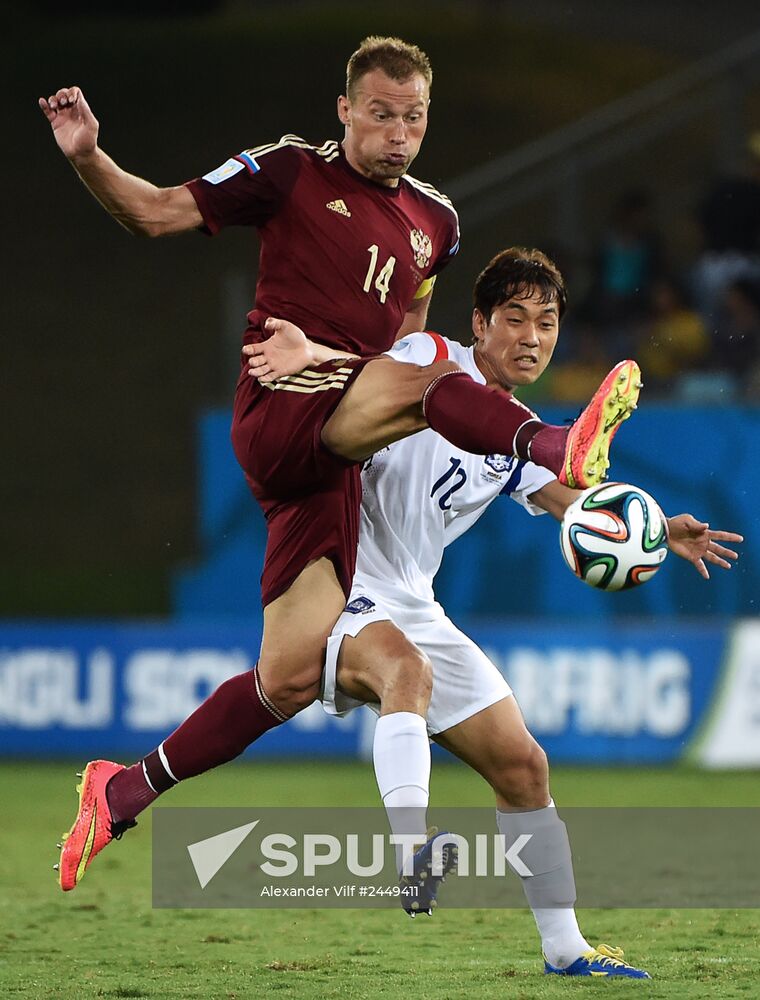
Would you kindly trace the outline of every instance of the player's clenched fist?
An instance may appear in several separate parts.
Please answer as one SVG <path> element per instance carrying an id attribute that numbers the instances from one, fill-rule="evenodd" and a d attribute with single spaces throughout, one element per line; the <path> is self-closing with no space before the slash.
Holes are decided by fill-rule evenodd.
<path id="1" fill-rule="evenodd" d="M 69 87 L 61 89 L 46 99 L 41 97 L 38 102 L 41 109 L 50 123 L 57 143 L 64 154 L 70 159 L 89 155 L 96 150 L 99 124 L 89 107 L 79 87 Z"/>

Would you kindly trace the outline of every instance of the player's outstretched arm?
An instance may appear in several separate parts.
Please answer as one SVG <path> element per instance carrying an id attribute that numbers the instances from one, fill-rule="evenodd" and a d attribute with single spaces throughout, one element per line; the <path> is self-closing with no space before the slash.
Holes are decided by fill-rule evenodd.
<path id="1" fill-rule="evenodd" d="M 267 340 L 257 343 L 243 346 L 243 352 L 248 358 L 248 374 L 264 385 L 286 375 L 295 374 L 306 368 L 337 358 L 352 358 L 357 356 L 310 340 L 300 328 L 285 320 L 269 317 L 265 322 L 265 331 L 270 334 Z"/>
<path id="2" fill-rule="evenodd" d="M 676 555 L 692 563 L 699 574 L 706 579 L 710 579 L 707 563 L 725 569 L 731 569 L 731 561 L 738 560 L 738 553 L 720 543 L 741 543 L 744 537 L 734 532 L 710 529 L 709 524 L 697 521 L 691 514 L 681 514 L 667 519 L 669 549 Z M 547 484 L 530 496 L 530 500 L 561 521 L 566 508 L 581 493 L 555 481 Z"/>
<path id="3" fill-rule="evenodd" d="M 724 546 L 721 542 L 740 543 L 744 540 L 742 535 L 732 532 L 710 529 L 708 523 L 697 521 L 691 514 L 681 514 L 671 518 L 667 518 L 669 547 L 672 552 L 692 563 L 699 574 L 706 579 L 711 578 L 706 563 L 725 569 L 731 569 L 731 561 L 738 559 L 738 553 Z"/>
<path id="4" fill-rule="evenodd" d="M 568 506 L 580 495 L 581 491 L 567 486 L 556 480 L 552 480 L 529 496 L 530 501 L 553 516 L 556 520 L 561 521 Z"/>
<path id="5" fill-rule="evenodd" d="M 66 87 L 37 102 L 50 125 L 57 144 L 92 194 L 117 221 L 133 234 L 155 236 L 171 234 L 197 228 L 203 220 L 193 197 L 185 186 L 161 188 L 123 170 L 98 147 L 99 124 L 79 87 Z"/>

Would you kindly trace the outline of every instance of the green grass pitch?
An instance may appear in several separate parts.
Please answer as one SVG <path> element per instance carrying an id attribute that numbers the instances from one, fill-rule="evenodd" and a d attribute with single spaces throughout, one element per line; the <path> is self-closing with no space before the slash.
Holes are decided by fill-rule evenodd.
<path id="1" fill-rule="evenodd" d="M 63 895 L 52 871 L 58 834 L 70 824 L 75 806 L 75 764 L 5 763 L 0 766 L 0 998 L 141 998 L 223 1000 L 263 997 L 336 1000 L 413 997 L 423 1000 L 534 1000 L 614 990 L 654 998 L 755 998 L 760 996 L 760 921 L 755 910 L 587 910 L 579 915 L 587 938 L 624 946 L 628 958 L 652 971 L 652 982 L 559 979 L 542 975 L 537 937 L 529 911 L 438 910 L 433 919 L 408 920 L 401 912 L 340 910 L 152 911 L 150 893 L 150 818 L 99 857 L 77 891 Z M 228 766 L 178 788 L 164 802 L 176 805 L 376 805 L 372 772 L 367 764 L 299 762 Z M 552 790 L 559 805 L 760 805 L 758 774 L 708 774 L 687 770 L 605 770 L 555 769 Z M 491 805 L 490 793 L 479 778 L 460 765 L 435 765 L 431 797 L 434 805 Z"/>

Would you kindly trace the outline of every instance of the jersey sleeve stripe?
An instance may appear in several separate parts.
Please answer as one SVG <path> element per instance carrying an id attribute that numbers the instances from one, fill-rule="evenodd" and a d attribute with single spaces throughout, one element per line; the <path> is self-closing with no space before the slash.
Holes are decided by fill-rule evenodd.
<path id="1" fill-rule="evenodd" d="M 507 481 L 501 489 L 500 494 L 509 496 L 518 489 L 522 475 L 523 470 L 525 463 L 523 460 L 519 460 Z"/>
<path id="2" fill-rule="evenodd" d="M 337 141 L 329 140 L 317 147 L 294 135 L 284 135 L 278 142 L 270 143 L 246 149 L 236 157 L 246 163 L 250 167 L 250 163 L 256 164 L 256 158 L 288 146 L 310 150 L 329 160 L 333 159 L 339 155 L 339 149 Z"/>
<path id="3" fill-rule="evenodd" d="M 433 340 L 436 346 L 436 351 L 432 363 L 449 358 L 448 346 L 443 337 L 436 333 L 431 331 L 425 331 L 427 335 Z"/>
<path id="4" fill-rule="evenodd" d="M 430 198 L 449 210 L 453 215 L 457 224 L 457 233 L 459 230 L 459 224 L 458 215 L 450 199 L 430 184 L 421 181 L 408 174 L 404 177 L 410 184 L 422 194 Z"/>

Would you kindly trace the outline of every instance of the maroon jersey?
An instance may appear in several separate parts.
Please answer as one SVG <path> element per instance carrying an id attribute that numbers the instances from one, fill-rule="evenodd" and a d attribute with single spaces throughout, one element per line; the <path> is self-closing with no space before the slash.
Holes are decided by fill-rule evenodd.
<path id="1" fill-rule="evenodd" d="M 250 314 L 246 341 L 260 340 L 265 317 L 274 316 L 292 321 L 318 342 L 365 356 L 383 352 L 391 346 L 422 282 L 440 271 L 458 250 L 458 221 L 451 203 L 431 186 L 405 176 L 394 189 L 369 181 L 348 165 L 340 145 L 332 140 L 317 148 L 295 136 L 284 136 L 279 142 L 243 152 L 210 173 L 187 184 L 203 217 L 205 230 L 212 235 L 227 225 L 250 225 L 260 230 L 261 248 L 255 307 Z"/>

